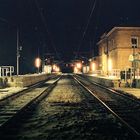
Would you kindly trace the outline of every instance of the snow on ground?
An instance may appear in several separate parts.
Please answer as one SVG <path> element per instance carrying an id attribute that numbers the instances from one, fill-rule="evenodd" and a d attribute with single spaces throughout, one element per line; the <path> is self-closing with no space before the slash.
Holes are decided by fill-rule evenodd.
<path id="1" fill-rule="evenodd" d="M 27 88 L 17 87 L 7 87 L 9 88 L 0 89 L 0 100 L 5 98 L 11 95 L 23 90 Z"/>

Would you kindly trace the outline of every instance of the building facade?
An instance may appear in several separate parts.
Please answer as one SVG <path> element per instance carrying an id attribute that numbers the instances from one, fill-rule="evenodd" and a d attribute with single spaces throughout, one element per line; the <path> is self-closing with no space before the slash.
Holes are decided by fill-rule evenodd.
<path id="1" fill-rule="evenodd" d="M 99 63 L 98 67 L 101 71 L 102 69 L 103 74 L 116 73 L 116 75 L 118 71 L 118 75 L 121 71 L 128 69 L 132 69 L 134 67 L 137 69 L 139 69 L 139 63 L 138 61 L 133 64 L 134 62 L 133 60 L 129 60 L 130 58 L 130 56 L 138 56 L 140 52 L 140 27 L 114 27 L 113 29 L 106 34 L 103 34 L 100 39 L 101 40 L 97 43 L 99 50 Z M 133 59 L 132 57 L 131 59 Z"/>

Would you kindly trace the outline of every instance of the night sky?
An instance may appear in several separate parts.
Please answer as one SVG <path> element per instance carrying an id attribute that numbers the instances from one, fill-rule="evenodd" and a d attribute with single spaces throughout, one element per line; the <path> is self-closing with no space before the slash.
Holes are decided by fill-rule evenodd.
<path id="1" fill-rule="evenodd" d="M 20 65 L 21 73 L 34 72 L 34 60 L 39 54 L 42 59 L 44 55 L 50 53 L 54 55 L 56 59 L 62 60 L 67 62 L 75 58 L 76 54 L 79 56 L 87 55 L 88 57 L 92 57 L 98 54 L 98 50 L 96 44 L 100 37 L 103 33 L 108 31 L 115 26 L 140 26 L 140 13 L 139 15 L 140 0 L 76 0 L 0 0 L 0 65 L 16 65 L 16 38 L 17 26 L 20 33 L 19 45 L 24 49 L 21 52 Z M 92 15 L 91 16 L 91 12 L 93 7 L 94 7 Z M 78 50 L 78 54 L 76 53 Z"/>

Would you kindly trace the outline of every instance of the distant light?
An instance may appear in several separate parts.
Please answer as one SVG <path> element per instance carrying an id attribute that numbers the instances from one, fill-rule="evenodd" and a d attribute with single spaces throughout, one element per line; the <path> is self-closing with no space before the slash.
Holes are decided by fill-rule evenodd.
<path id="1" fill-rule="evenodd" d="M 35 61 L 35 65 L 38 69 L 41 65 L 41 59 L 40 58 L 36 58 Z"/>
<path id="2" fill-rule="evenodd" d="M 53 70 L 55 70 L 57 66 L 54 64 L 53 66 Z"/>
<path id="3" fill-rule="evenodd" d="M 66 67 L 68 67 L 68 64 L 66 64 Z"/>
<path id="4" fill-rule="evenodd" d="M 53 67 L 53 71 L 56 72 L 60 72 L 60 68 L 56 65 L 54 63 Z"/>
<path id="5" fill-rule="evenodd" d="M 71 67 L 75 66 L 73 65 L 75 64 L 70 64 Z"/>
<path id="6" fill-rule="evenodd" d="M 52 66 L 50 65 L 45 65 L 43 70 L 44 70 L 45 73 L 51 73 L 52 71 Z"/>
<path id="7" fill-rule="evenodd" d="M 93 60 L 90 58 L 89 61 L 90 62 Z"/>
<path id="8" fill-rule="evenodd" d="M 112 62 L 110 58 L 108 61 L 108 71 L 111 71 L 112 69 Z"/>
<path id="9" fill-rule="evenodd" d="M 55 71 L 58 72 L 60 72 L 60 68 L 58 67 L 56 67 Z"/>
<path id="10" fill-rule="evenodd" d="M 76 64 L 76 67 L 79 69 L 81 69 L 82 65 L 80 62 Z"/>
<path id="11" fill-rule="evenodd" d="M 78 73 L 78 68 L 76 67 L 74 67 L 74 73 Z"/>
<path id="12" fill-rule="evenodd" d="M 94 62 L 92 62 L 91 66 L 91 70 L 94 71 L 95 71 L 96 67 L 95 69 L 96 66 Z"/>

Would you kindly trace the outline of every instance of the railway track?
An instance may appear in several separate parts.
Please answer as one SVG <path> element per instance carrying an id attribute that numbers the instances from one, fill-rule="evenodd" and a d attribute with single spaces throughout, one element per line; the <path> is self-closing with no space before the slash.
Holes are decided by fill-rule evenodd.
<path id="1" fill-rule="evenodd" d="M 19 96 L 14 96 L 14 99 L 13 97 L 9 97 L 5 99 L 1 102 L 0 103 L 0 131 L 2 136 L 7 130 L 7 128 L 11 128 L 13 124 L 15 125 L 20 118 L 26 117 L 26 111 L 27 113 L 29 109 L 33 108 L 35 104 L 42 100 L 45 96 L 47 96 L 49 92 L 53 89 L 57 82 L 60 80 L 61 76 L 58 77 L 54 79 L 48 80 L 48 81 L 44 83 L 44 82 L 39 83 L 39 85 L 34 86 L 30 88 L 27 90 L 22 91 L 22 94 L 16 94 Z"/>
<path id="2" fill-rule="evenodd" d="M 94 96 L 95 96 L 100 103 L 110 112 L 132 133 L 137 137 L 140 137 L 140 119 L 139 121 L 140 115 L 140 103 L 137 99 L 133 98 L 130 97 L 120 93 L 112 89 L 105 87 L 102 86 L 96 83 L 94 83 L 90 81 L 89 80 L 79 76 L 75 76 L 74 78 L 76 79 L 79 84 L 80 84 L 86 89 Z M 98 91 L 97 89 L 98 87 Z"/>
<path id="3" fill-rule="evenodd" d="M 51 79 L 54 79 L 58 77 L 57 75 L 50 75 L 52 76 L 47 76 L 49 77 L 45 80 L 32 85 L 27 87 L 24 89 L 20 91 L 10 95 L 4 98 L 0 99 L 0 105 L 4 104 L 13 99 L 18 97 L 19 96 L 20 96 L 25 93 L 34 89 L 34 88 L 38 88 L 39 87 L 45 82 Z"/>
<path id="4" fill-rule="evenodd" d="M 119 139 L 123 138 L 124 140 L 130 136 L 130 138 L 135 138 L 136 133 L 130 128 L 122 121 L 118 117 L 116 120 L 116 117 L 112 110 L 102 101 L 95 95 L 93 91 L 76 78 L 70 75 L 62 75 L 61 80 L 58 79 L 50 83 L 50 87 L 43 86 L 45 87 L 41 87 L 42 91 L 37 96 L 38 88 L 33 91 L 36 96 L 33 100 L 31 100 L 27 103 L 24 102 L 24 98 L 29 98 L 27 96 L 21 99 L 22 101 L 19 108 L 17 110 L 17 101 L 10 102 L 4 106 L 8 109 L 0 110 L 0 114 L 6 117 L 10 115 L 12 116 L 0 127 L 3 136 L 6 138 L 15 140 L 16 139 L 20 140 L 20 138 L 35 139 L 42 140 L 42 138 L 47 139 L 62 139 L 60 140 L 67 139 L 82 139 L 89 140 L 94 138 L 97 139 L 103 137 L 110 140 L 114 138 L 115 139 Z M 36 132 L 35 137 L 30 138 L 28 130 L 32 132 Z M 3 114 L 2 113 L 3 110 L 7 110 L 7 113 Z M 13 114 L 8 114 L 9 109 Z M 18 122 L 22 123 L 18 127 Z M 26 118 L 26 114 L 30 116 Z M 36 133 L 40 132 L 38 136 Z M 29 94 L 33 94 L 30 91 Z M 21 129 L 21 132 L 17 131 Z M 18 136 L 16 136 L 18 132 Z"/>

